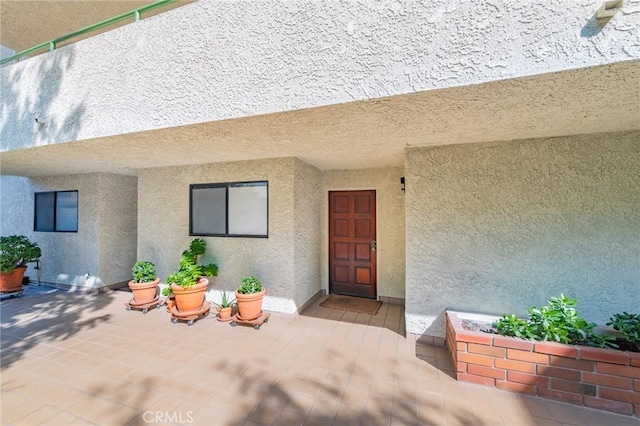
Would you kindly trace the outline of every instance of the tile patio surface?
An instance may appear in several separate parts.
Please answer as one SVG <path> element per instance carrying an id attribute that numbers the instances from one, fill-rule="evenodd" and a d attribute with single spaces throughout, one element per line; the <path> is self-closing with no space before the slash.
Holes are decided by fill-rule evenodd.
<path id="1" fill-rule="evenodd" d="M 30 285 L 22 298 L 1 301 L 1 336 L 2 424 L 31 425 L 106 424 L 301 425 L 406 425 L 421 424 L 456 425 L 639 425 L 636 419 L 454 381 L 445 349 L 420 345 L 400 332 L 404 327 L 402 306 L 385 304 L 376 316 L 347 313 L 313 305 L 295 320 L 274 317 L 259 330 L 217 322 L 212 315 L 192 325 L 172 324 L 164 308 L 147 313 L 125 311 L 123 304 L 131 295 L 122 291 L 90 296 Z"/>

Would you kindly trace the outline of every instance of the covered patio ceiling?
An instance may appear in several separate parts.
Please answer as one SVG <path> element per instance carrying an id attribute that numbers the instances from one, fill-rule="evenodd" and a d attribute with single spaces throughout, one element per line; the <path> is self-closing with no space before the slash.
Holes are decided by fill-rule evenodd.
<path id="1" fill-rule="evenodd" d="M 107 172 L 135 175 L 138 169 L 156 167 L 295 156 L 323 170 L 402 166 L 404 149 L 408 147 L 552 137 L 596 133 L 640 130 L 640 60 L 493 82 L 477 85 L 430 91 L 330 106 L 141 132 L 5 152 L 0 157 L 0 173 L 10 175 L 38 176 L 98 172 Z"/>

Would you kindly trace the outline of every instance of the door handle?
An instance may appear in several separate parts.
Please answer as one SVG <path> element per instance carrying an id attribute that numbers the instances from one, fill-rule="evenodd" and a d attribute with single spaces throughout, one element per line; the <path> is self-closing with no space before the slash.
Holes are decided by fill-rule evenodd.
<path id="1" fill-rule="evenodd" d="M 373 242 L 372 240 L 370 244 L 371 248 L 371 251 L 374 252 L 377 250 L 377 241 L 373 240 Z"/>

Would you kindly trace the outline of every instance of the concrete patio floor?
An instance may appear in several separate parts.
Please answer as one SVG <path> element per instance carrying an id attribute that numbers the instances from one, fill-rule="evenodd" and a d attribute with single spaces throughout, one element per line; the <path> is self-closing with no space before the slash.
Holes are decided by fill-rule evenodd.
<path id="1" fill-rule="evenodd" d="M 164 308 L 146 313 L 125 310 L 123 305 L 131 296 L 123 291 L 92 295 L 28 286 L 23 298 L 1 301 L 2 424 L 33 425 L 102 424 L 106 425 L 183 424 L 223 425 L 417 425 L 639 425 L 636 419 L 455 381 L 445 348 L 417 345 L 415 339 L 403 337 L 404 320 L 402 306 L 384 304 L 376 316 L 347 313 L 313 305 L 295 319 L 274 317 L 259 330 L 217 322 L 213 314 L 190 327 L 183 323 L 172 324 Z"/>

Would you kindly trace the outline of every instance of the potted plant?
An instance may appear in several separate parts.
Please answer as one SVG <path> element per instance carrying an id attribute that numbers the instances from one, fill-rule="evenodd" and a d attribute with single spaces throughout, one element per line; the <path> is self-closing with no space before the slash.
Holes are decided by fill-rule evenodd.
<path id="1" fill-rule="evenodd" d="M 239 313 L 238 314 L 239 319 L 246 321 L 250 321 L 259 317 L 262 313 L 262 303 L 266 290 L 259 279 L 253 276 L 243 278 L 241 283 L 235 293 Z"/>
<path id="2" fill-rule="evenodd" d="M 0 237 L 0 293 L 22 291 L 22 282 L 28 263 L 37 261 L 41 255 L 41 250 L 35 242 L 31 242 L 26 236 L 20 235 L 13 235 Z"/>
<path id="3" fill-rule="evenodd" d="M 227 321 L 231 318 L 232 312 L 232 308 L 235 303 L 235 299 L 230 300 L 228 295 L 226 291 L 223 291 L 221 298 L 221 304 L 215 303 L 218 308 L 218 319 L 221 321 Z"/>
<path id="4" fill-rule="evenodd" d="M 192 241 L 189 248 L 182 253 L 179 270 L 169 275 L 167 279 L 168 287 L 164 289 L 162 295 L 167 296 L 173 294 L 177 310 L 181 312 L 194 311 L 201 309 L 205 299 L 205 292 L 209 281 L 204 277 L 212 277 L 217 276 L 218 266 L 214 264 L 200 265 L 198 263 L 199 257 L 205 253 L 206 249 L 206 242 L 201 238 L 197 238 Z"/>
<path id="5" fill-rule="evenodd" d="M 156 298 L 156 294 L 157 286 L 160 282 L 160 278 L 156 276 L 155 265 L 148 261 L 137 261 L 132 268 L 133 280 L 129 281 L 128 285 L 132 292 L 134 297 L 135 303 L 139 304 L 152 303 Z"/>

